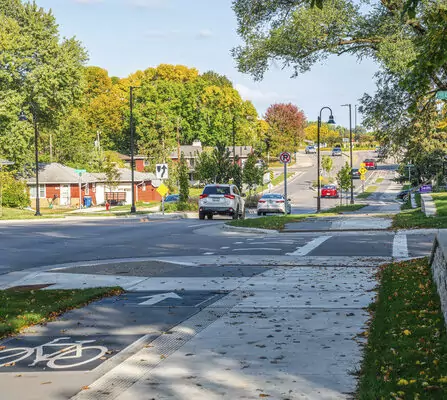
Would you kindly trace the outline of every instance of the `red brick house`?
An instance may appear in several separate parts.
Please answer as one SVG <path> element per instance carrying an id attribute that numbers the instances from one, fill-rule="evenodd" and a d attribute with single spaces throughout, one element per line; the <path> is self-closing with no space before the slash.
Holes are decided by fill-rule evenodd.
<path id="1" fill-rule="evenodd" d="M 96 204 L 96 197 L 95 188 L 96 180 L 91 174 L 86 173 L 79 176 L 74 169 L 58 163 L 53 163 L 49 164 L 39 164 L 39 194 L 41 206 L 45 207 L 51 204 L 63 206 L 79 206 L 80 190 L 82 199 L 86 196 L 92 196 L 92 204 Z M 33 177 L 27 180 L 30 192 L 32 207 L 36 206 L 36 179 Z"/>

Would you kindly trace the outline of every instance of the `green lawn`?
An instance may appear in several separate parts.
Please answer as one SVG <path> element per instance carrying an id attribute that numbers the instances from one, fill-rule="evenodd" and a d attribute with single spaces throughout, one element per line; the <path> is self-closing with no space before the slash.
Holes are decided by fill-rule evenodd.
<path id="1" fill-rule="evenodd" d="M 375 182 L 377 184 L 379 184 L 383 182 L 384 178 L 377 178 Z"/>
<path id="2" fill-rule="evenodd" d="M 358 194 L 357 197 L 358 198 L 362 199 L 370 197 L 378 188 L 378 186 L 368 186 L 365 191 L 365 192 Z"/>
<path id="3" fill-rule="evenodd" d="M 369 307 L 372 317 L 369 332 L 364 333 L 368 338 L 363 362 L 356 399 L 363 400 L 390 399 L 424 399 L 431 400 L 447 398 L 447 335 L 439 298 L 431 276 L 431 270 L 426 258 L 407 262 L 395 263 L 382 267 L 379 273 L 380 285 L 376 302 Z"/>
<path id="4" fill-rule="evenodd" d="M 0 210 L 0 220 L 28 219 L 56 218 L 63 218 L 67 212 L 65 209 L 60 210 L 56 209 L 41 209 L 42 216 L 37 217 L 34 215 L 36 211 L 24 210 L 26 209 L 9 208 L 3 207 Z M 70 211 L 74 211 L 71 209 L 67 210 Z"/>
<path id="5" fill-rule="evenodd" d="M 401 212 L 393 217 L 393 228 L 396 229 L 429 228 L 434 228 L 438 229 L 443 228 L 447 228 L 447 193 L 434 193 L 432 194 L 437 210 L 437 216 L 428 217 L 422 212 L 420 206 L 421 202 L 419 193 L 415 193 L 415 200 L 419 207 L 413 210 L 408 204 L 403 204 Z"/>
<path id="6" fill-rule="evenodd" d="M 355 211 L 367 206 L 365 205 L 356 204 L 352 205 L 339 206 L 325 210 L 318 214 L 295 214 L 276 216 L 268 216 L 257 218 L 241 220 L 236 220 L 227 222 L 228 225 L 240 227 L 247 227 L 265 229 L 280 230 L 284 229 L 285 225 L 289 223 L 298 222 L 308 218 L 323 217 L 334 216 L 340 213 L 350 211 Z"/>
<path id="7" fill-rule="evenodd" d="M 100 288 L 65 290 L 31 290 L 27 288 L 20 290 L 9 289 L 0 291 L 0 338 L 20 332 L 23 329 L 34 324 L 43 323 L 53 319 L 62 313 L 71 309 L 83 306 L 90 302 L 104 297 L 117 295 L 122 293 L 122 289 L 118 287 Z"/>

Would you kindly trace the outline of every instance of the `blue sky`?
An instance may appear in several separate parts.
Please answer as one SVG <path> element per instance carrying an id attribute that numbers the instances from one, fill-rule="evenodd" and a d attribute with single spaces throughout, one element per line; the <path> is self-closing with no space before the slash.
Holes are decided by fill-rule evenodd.
<path id="1" fill-rule="evenodd" d="M 68 37 L 76 36 L 88 50 L 90 58 L 89 65 L 96 65 L 108 70 L 110 76 L 124 77 L 133 72 L 163 63 L 180 64 L 196 68 L 201 72 L 213 70 L 230 78 L 244 99 L 252 100 L 261 116 L 271 103 L 291 102 L 304 111 L 308 120 L 316 120 L 321 108 L 328 105 L 332 108 L 337 124 L 349 127 L 348 109 L 339 106 L 346 103 L 355 104 L 365 92 L 372 94 L 376 88 L 372 77 L 378 67 L 371 61 L 365 60 L 360 63 L 350 56 L 332 57 L 322 65 L 315 65 L 311 71 L 294 79 L 290 78 L 292 70 L 282 70 L 273 64 L 262 82 L 255 82 L 250 76 L 239 73 L 229 51 L 241 42 L 236 31 L 236 19 L 231 8 L 231 0 L 36 0 L 37 4 L 46 9 L 52 9 L 60 28 L 61 35 Z M 326 110 L 323 115 L 323 120 L 327 119 Z M 362 118 L 358 115 L 359 124 Z"/>

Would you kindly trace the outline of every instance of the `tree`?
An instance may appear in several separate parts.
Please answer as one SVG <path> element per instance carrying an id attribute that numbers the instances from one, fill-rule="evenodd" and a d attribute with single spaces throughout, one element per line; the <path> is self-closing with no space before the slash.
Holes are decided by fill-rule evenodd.
<path id="1" fill-rule="evenodd" d="M 108 156 L 106 156 L 105 162 L 103 166 L 103 170 L 105 174 L 105 181 L 106 185 L 109 189 L 110 192 L 112 192 L 114 188 L 118 186 L 120 179 L 120 173 L 117 167 L 115 162 L 113 162 L 109 154 Z"/>
<path id="2" fill-rule="evenodd" d="M 9 159 L 15 162 L 15 168 L 22 170 L 28 165 L 32 165 L 32 154 L 29 150 L 32 134 L 32 114 L 36 117 L 41 130 L 54 128 L 70 108 L 81 99 L 83 79 L 82 65 L 87 59 L 85 50 L 75 38 L 60 40 L 58 29 L 53 13 L 44 11 L 33 2 L 22 2 L 18 0 L 0 0 L 0 148 L 0 152 Z M 19 123 L 17 117 L 21 109 L 28 115 L 28 123 Z M 17 154 L 18 146 L 22 146 L 24 158 Z M 14 144 L 9 136 L 14 131 Z"/>
<path id="3" fill-rule="evenodd" d="M 263 181 L 263 176 L 266 171 L 264 168 L 260 168 L 256 166 L 257 158 L 252 152 L 248 156 L 246 161 L 244 165 L 243 174 L 243 181 L 248 187 L 250 192 L 253 190 L 255 185 L 262 185 Z"/>
<path id="4" fill-rule="evenodd" d="M 328 175 L 329 175 L 333 168 L 333 161 L 332 157 L 325 155 L 323 155 L 321 164 L 323 169 L 326 173 Z"/>
<path id="5" fill-rule="evenodd" d="M 189 172 L 185 157 L 183 151 L 180 158 L 179 171 L 179 210 L 186 207 L 184 207 L 188 201 L 189 197 Z"/>
<path id="6" fill-rule="evenodd" d="M 235 158 L 235 162 L 233 163 L 232 168 L 231 175 L 233 180 L 233 184 L 238 188 L 240 192 L 242 192 L 244 180 L 243 182 L 243 169 L 239 164 L 240 159 L 238 155 Z"/>
<path id="7" fill-rule="evenodd" d="M 340 204 L 342 204 L 343 191 L 346 195 L 350 189 L 351 185 L 351 169 L 347 161 L 344 166 L 338 171 L 337 176 L 337 182 L 339 186 L 341 192 L 340 197 Z M 348 197 L 346 197 L 346 201 L 348 201 Z"/>
<path id="8" fill-rule="evenodd" d="M 265 121 L 270 125 L 270 134 L 269 132 L 270 146 L 273 153 L 278 155 L 283 151 L 297 151 L 299 145 L 304 138 L 305 117 L 303 111 L 301 111 L 294 105 L 290 103 L 288 104 L 272 104 L 267 110 L 265 116 Z"/>

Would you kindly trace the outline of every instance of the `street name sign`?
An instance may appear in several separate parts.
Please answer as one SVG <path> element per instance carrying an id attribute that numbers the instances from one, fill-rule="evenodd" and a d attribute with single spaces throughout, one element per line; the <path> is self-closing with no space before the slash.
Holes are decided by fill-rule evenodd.
<path id="1" fill-rule="evenodd" d="M 447 100 L 447 91 L 437 91 L 436 94 L 436 99 L 441 100 Z"/>
<path id="2" fill-rule="evenodd" d="M 87 172 L 85 169 L 75 169 L 74 172 L 79 175 L 81 175 Z"/>
<path id="3" fill-rule="evenodd" d="M 286 164 L 290 163 L 291 159 L 291 154 L 287 152 L 282 152 L 279 158 L 281 163 Z"/>
<path id="4" fill-rule="evenodd" d="M 162 183 L 156 190 L 163 198 L 169 191 L 168 187 L 164 184 Z"/>
<path id="5" fill-rule="evenodd" d="M 168 174 L 168 164 L 156 164 L 156 175 L 157 179 L 168 179 L 169 175 Z"/>

